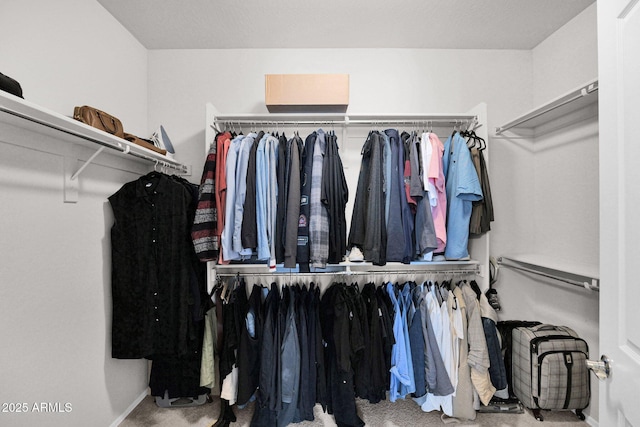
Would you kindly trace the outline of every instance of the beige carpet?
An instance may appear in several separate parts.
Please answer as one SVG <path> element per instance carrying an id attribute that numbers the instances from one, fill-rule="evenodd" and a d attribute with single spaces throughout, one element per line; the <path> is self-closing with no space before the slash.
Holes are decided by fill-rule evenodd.
<path id="1" fill-rule="evenodd" d="M 152 397 L 147 396 L 129 415 L 120 425 L 120 427 L 185 427 L 190 426 L 209 427 L 216 421 L 220 407 L 218 397 L 214 398 L 213 403 L 208 403 L 201 406 L 184 408 L 161 408 L 156 405 Z M 374 405 L 358 399 L 357 404 L 359 414 L 367 426 L 380 427 L 443 426 L 440 412 L 423 413 L 412 400 L 399 400 L 394 403 L 384 401 Z M 476 420 L 471 422 L 463 422 L 453 425 L 485 427 L 588 427 L 587 423 L 578 420 L 574 413 L 561 411 L 543 411 L 544 423 L 537 421 L 528 410 L 521 414 L 510 414 L 500 413 L 496 414 L 478 413 Z M 336 426 L 332 416 L 324 413 L 319 405 L 314 408 L 316 421 L 293 424 L 291 426 L 307 427 Z M 233 407 L 238 420 L 230 426 L 248 427 L 253 413 L 253 404 L 241 410 Z"/>

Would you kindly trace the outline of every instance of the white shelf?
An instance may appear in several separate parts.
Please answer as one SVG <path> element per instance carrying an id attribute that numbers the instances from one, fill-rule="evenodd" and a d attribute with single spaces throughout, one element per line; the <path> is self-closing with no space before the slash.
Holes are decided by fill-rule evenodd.
<path id="1" fill-rule="evenodd" d="M 146 163 L 157 163 L 174 169 L 181 173 L 187 172 L 187 167 L 166 156 L 112 135 L 68 117 L 44 108 L 40 106 L 7 93 L 0 91 L 0 123 L 4 123 L 37 133 L 44 134 L 69 143 L 95 148 L 105 147 L 123 154 L 129 155 Z"/>
<path id="2" fill-rule="evenodd" d="M 564 117 L 570 116 L 573 113 L 582 110 L 598 101 L 598 80 L 593 80 L 535 109 L 530 111 L 503 125 L 496 128 L 495 132 L 496 136 L 500 135 L 509 130 L 514 129 L 527 129 L 531 130 Z"/>
<path id="3" fill-rule="evenodd" d="M 374 265 L 369 262 L 344 262 L 337 264 L 328 264 L 326 268 L 322 269 L 311 268 L 311 273 L 301 273 L 297 268 L 284 268 L 282 264 L 277 264 L 276 271 L 271 272 L 266 264 L 252 264 L 242 263 L 218 265 L 212 265 L 217 274 L 232 275 L 237 273 L 247 275 L 277 275 L 300 274 L 321 275 L 334 274 L 338 275 L 361 274 L 403 274 L 427 273 L 448 274 L 478 274 L 480 266 L 479 261 L 471 260 L 469 261 L 450 261 L 436 262 L 416 261 L 406 264 L 395 262 L 389 262 L 383 266 Z"/>
<path id="4" fill-rule="evenodd" d="M 577 263 L 539 254 L 520 254 L 518 255 L 503 256 L 498 259 L 498 263 L 502 266 L 535 274 L 568 283 L 591 290 L 599 290 L 599 269 L 598 265 Z"/>

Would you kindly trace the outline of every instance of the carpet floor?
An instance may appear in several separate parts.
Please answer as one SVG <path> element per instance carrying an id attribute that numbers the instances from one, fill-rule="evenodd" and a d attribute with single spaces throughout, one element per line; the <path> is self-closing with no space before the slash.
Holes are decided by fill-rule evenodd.
<path id="1" fill-rule="evenodd" d="M 220 399 L 214 396 L 213 402 L 198 406 L 182 408 L 162 408 L 157 406 L 152 396 L 146 396 L 118 427 L 192 427 L 210 427 L 217 419 L 220 408 Z M 440 412 L 424 412 L 411 400 L 399 400 L 393 403 L 386 401 L 374 404 L 358 399 L 357 404 L 359 414 L 368 427 L 395 427 L 436 426 L 443 425 Z M 579 420 L 571 411 L 543 411 L 544 423 L 542 424 L 534 418 L 530 411 L 526 410 L 523 414 L 503 413 L 478 413 L 475 421 L 455 423 L 460 426 L 495 427 L 588 427 L 587 423 Z M 299 427 L 330 427 L 337 426 L 332 416 L 323 412 L 320 406 L 316 405 L 314 411 L 316 419 L 312 422 L 307 421 L 291 425 Z M 249 427 L 253 411 L 253 404 L 249 404 L 245 409 L 233 408 L 238 420 L 230 426 Z"/>

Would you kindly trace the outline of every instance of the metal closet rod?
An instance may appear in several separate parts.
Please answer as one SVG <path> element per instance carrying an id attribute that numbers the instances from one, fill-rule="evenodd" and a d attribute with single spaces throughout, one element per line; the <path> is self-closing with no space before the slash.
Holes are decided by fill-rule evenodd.
<path id="1" fill-rule="evenodd" d="M 319 125 L 323 124 L 344 125 L 356 124 L 361 125 L 398 124 L 412 125 L 431 124 L 460 125 L 475 126 L 477 123 L 477 119 L 474 118 L 470 119 L 398 119 L 376 120 L 285 120 L 280 120 L 276 119 L 272 120 L 233 119 L 215 119 L 215 123 L 221 123 L 263 125 Z"/>
<path id="2" fill-rule="evenodd" d="M 589 290 L 598 291 L 600 290 L 599 285 L 599 281 L 594 278 L 590 278 L 591 282 L 585 281 L 580 281 L 557 275 L 534 269 L 505 262 L 505 258 L 501 257 L 498 260 L 498 264 L 505 267 L 530 273 L 563 282 Z"/>
<path id="3" fill-rule="evenodd" d="M 475 275 L 480 272 L 476 269 L 472 270 L 451 270 L 421 271 L 394 270 L 386 271 L 368 271 L 370 272 L 361 271 L 317 272 L 300 273 L 296 272 L 284 272 L 280 271 L 271 273 L 260 272 L 256 273 L 246 272 L 232 272 L 216 273 L 216 277 L 234 277 L 238 276 L 255 277 L 279 277 L 283 276 L 288 278 L 291 277 L 315 277 L 319 278 L 323 277 L 344 276 L 374 276 L 372 275 L 383 276 L 395 275 L 402 276 L 434 276 L 451 275 L 458 276 Z"/>

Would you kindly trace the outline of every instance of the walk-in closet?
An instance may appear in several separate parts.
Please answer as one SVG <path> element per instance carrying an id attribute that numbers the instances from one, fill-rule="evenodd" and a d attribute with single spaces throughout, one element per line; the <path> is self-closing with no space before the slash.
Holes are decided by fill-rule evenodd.
<path id="1" fill-rule="evenodd" d="M 638 258 L 636 119 L 640 113 L 640 9 L 638 2 L 489 0 L 477 2 L 386 2 L 261 3 L 94 0 L 33 0 L 0 5 L 0 281 L 1 357 L 0 426 L 228 426 L 437 425 L 453 422 L 477 426 L 549 424 L 575 426 L 639 426 L 640 342 L 634 267 Z M 571 385 L 582 388 L 580 397 L 552 397 L 567 409 L 534 412 L 513 394 L 514 322 L 543 332 L 548 325 L 570 328 L 585 350 L 560 352 L 567 374 L 554 372 L 517 383 L 533 389 L 581 371 L 589 374 Z M 91 106 L 120 120 L 126 139 L 104 122 L 90 125 L 73 118 L 78 106 Z M 288 92 L 303 96 L 281 101 L 274 82 L 319 76 Z M 218 191 L 220 182 L 233 183 L 233 194 Z"/>

